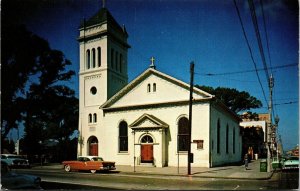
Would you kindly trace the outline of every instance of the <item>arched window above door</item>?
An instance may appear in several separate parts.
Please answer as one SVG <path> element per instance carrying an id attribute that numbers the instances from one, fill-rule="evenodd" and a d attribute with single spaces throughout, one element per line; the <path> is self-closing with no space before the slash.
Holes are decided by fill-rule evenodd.
<path id="1" fill-rule="evenodd" d="M 153 143 L 153 140 L 151 136 L 147 135 L 146 134 L 143 138 L 142 136 L 141 143 Z"/>

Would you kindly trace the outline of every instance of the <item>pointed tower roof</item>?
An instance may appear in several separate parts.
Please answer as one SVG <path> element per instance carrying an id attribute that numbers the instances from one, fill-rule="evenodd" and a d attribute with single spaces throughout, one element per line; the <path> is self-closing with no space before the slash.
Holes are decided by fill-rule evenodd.
<path id="1" fill-rule="evenodd" d="M 120 32 L 128 36 L 128 34 L 125 28 L 125 26 L 121 27 L 113 17 L 109 11 L 105 8 L 101 8 L 97 13 L 87 20 L 82 22 L 81 23 L 79 28 L 81 29 L 85 27 L 85 28 L 93 26 L 103 24 L 101 23 L 106 23 L 111 26 L 113 26 Z"/>

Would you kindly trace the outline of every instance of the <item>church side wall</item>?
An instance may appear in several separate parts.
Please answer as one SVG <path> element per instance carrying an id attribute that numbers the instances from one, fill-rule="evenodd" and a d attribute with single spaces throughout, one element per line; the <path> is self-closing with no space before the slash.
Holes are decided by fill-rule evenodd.
<path id="1" fill-rule="evenodd" d="M 211 120 L 210 118 L 211 124 L 210 132 L 211 140 L 211 166 L 218 166 L 226 164 L 235 163 L 241 161 L 241 149 L 242 145 L 239 124 L 236 120 L 231 117 L 231 115 L 216 106 L 212 106 L 211 109 Z M 220 133 L 219 153 L 218 150 L 218 120 L 219 122 L 220 130 L 219 135 Z M 227 128 L 228 126 L 228 143 L 226 143 Z M 228 146 L 228 149 L 225 148 Z"/>

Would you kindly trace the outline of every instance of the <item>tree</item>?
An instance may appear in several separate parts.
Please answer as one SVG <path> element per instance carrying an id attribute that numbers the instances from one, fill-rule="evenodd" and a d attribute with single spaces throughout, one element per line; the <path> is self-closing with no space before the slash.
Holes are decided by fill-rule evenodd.
<path id="1" fill-rule="evenodd" d="M 36 154 L 41 155 L 45 150 L 44 144 L 47 140 L 52 139 L 65 143 L 70 141 L 70 135 L 77 129 L 78 123 L 78 100 L 74 95 L 74 90 L 72 90 L 61 82 L 67 81 L 75 74 L 73 70 L 65 71 L 66 66 L 71 64 L 69 60 L 65 59 L 62 52 L 55 50 L 51 50 L 43 53 L 38 59 L 40 63 L 39 69 L 40 73 L 38 77 L 39 81 L 31 84 L 27 96 L 27 102 L 29 110 L 26 111 L 25 134 L 25 151 L 31 155 Z M 65 144 L 58 144 L 63 146 Z"/>
<path id="2" fill-rule="evenodd" d="M 67 66 L 72 64 L 69 60 L 65 59 L 64 54 L 60 51 L 51 49 L 47 41 L 28 31 L 25 26 L 4 22 L 3 31 L 3 46 L 5 50 L 2 55 L 2 100 L 1 137 L 3 141 L 12 128 L 18 128 L 23 122 L 25 129 L 25 133 L 23 150 L 29 154 L 42 154 L 42 144 L 45 140 L 50 139 L 69 141 L 70 136 L 78 126 L 78 100 L 75 96 L 74 90 L 70 89 L 66 84 L 76 73 L 72 70 L 66 70 Z"/>
<path id="3" fill-rule="evenodd" d="M 1 22 L 2 42 L 2 52 L 1 59 L 2 64 L 1 99 L 2 108 L 1 123 L 1 151 L 4 147 L 4 141 L 11 129 L 17 128 L 23 124 L 25 128 L 25 137 L 21 139 L 21 149 L 30 154 L 38 154 L 43 152 L 43 143 L 49 139 L 54 139 L 71 144 L 70 136 L 78 126 L 78 100 L 74 95 L 74 91 L 65 84 L 75 75 L 74 71 L 65 69 L 72 63 L 66 59 L 61 51 L 51 49 L 48 42 L 30 31 L 21 23 L 32 16 L 27 10 L 33 10 L 39 7 L 38 2 L 17 0 L 5 0 L 2 4 L 2 18 Z M 76 154 L 76 148 L 70 147 Z"/>
<path id="4" fill-rule="evenodd" d="M 49 51 L 49 45 L 46 41 L 28 31 L 24 26 L 20 25 L 7 24 L 3 25 L 2 32 L 3 37 L 2 43 L 2 47 L 5 47 L 5 51 L 2 52 L 2 88 L 2 94 L 1 98 L 3 107 L 1 108 L 2 110 L 1 122 L 2 126 L 1 132 L 2 138 L 5 138 L 9 132 L 13 128 L 18 128 L 18 124 L 22 119 L 22 114 L 24 111 L 24 104 L 25 87 L 28 81 L 29 76 L 33 75 L 37 73 L 38 62 L 36 62 L 36 58 L 45 51 Z"/>
<path id="5" fill-rule="evenodd" d="M 216 98 L 223 102 L 227 107 L 236 113 L 237 113 L 251 109 L 263 107 L 261 101 L 256 98 L 252 96 L 247 92 L 243 91 L 241 92 L 235 89 L 222 87 L 218 87 L 215 89 L 212 87 L 195 85 L 195 87 L 196 87 L 211 94 L 216 96 Z"/>

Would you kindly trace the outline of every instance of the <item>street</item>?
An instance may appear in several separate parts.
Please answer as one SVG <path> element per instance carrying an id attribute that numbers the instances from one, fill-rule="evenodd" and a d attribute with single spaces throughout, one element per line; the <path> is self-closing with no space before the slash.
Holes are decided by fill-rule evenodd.
<path id="1" fill-rule="evenodd" d="M 278 174 L 279 178 L 279 188 L 282 189 L 298 189 L 299 185 L 299 171 L 286 171 L 288 172 L 283 172 Z"/>
<path id="2" fill-rule="evenodd" d="M 88 172 L 65 172 L 61 169 L 47 169 L 46 171 L 43 169 L 20 169 L 16 172 L 19 173 L 30 174 L 40 176 L 42 179 L 42 185 L 44 190 L 57 189 L 95 189 L 102 190 L 100 189 L 111 190 L 119 189 L 142 190 L 160 190 L 164 189 L 179 190 L 261 190 L 292 189 L 298 188 L 298 182 L 299 172 L 276 172 L 270 180 L 251 180 L 211 178 L 205 178 L 182 176 L 149 175 L 131 174 L 125 174 L 121 172 L 113 172 L 105 173 L 99 172 L 95 174 L 92 174 Z"/>

